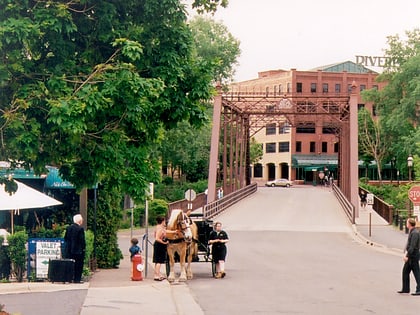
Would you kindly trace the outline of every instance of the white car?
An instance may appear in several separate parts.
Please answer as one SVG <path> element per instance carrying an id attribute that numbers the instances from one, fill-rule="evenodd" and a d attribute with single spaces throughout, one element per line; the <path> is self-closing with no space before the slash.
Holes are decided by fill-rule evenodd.
<path id="1" fill-rule="evenodd" d="M 282 179 L 277 179 L 270 181 L 268 181 L 265 185 L 269 187 L 273 187 L 277 186 L 284 187 L 289 187 L 293 185 L 293 183 L 287 179 L 281 178 Z"/>

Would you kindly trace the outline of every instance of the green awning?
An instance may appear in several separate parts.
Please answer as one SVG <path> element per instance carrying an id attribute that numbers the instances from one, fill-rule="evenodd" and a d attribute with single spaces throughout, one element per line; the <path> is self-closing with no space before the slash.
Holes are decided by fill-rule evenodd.
<path id="1" fill-rule="evenodd" d="M 52 167 L 50 167 L 46 166 L 49 171 L 45 181 L 45 188 L 56 189 L 74 189 L 74 186 L 69 182 L 62 179 L 59 175 L 58 168 Z"/>

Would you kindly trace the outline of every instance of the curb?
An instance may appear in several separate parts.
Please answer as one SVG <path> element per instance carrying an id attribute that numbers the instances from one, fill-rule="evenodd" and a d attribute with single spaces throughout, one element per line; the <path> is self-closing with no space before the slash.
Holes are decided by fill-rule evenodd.
<path id="1" fill-rule="evenodd" d="M 380 243 L 375 242 L 367 238 L 357 230 L 357 226 L 356 224 L 352 224 L 352 229 L 353 231 L 352 236 L 354 240 L 361 244 L 379 251 L 397 256 L 399 256 L 403 255 L 403 251 L 400 249 L 392 248 Z"/>

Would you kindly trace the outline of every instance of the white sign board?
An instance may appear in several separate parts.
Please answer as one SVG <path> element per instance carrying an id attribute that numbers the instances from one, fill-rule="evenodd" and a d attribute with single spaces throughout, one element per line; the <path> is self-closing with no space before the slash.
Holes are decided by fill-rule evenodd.
<path id="1" fill-rule="evenodd" d="M 420 205 L 415 205 L 414 204 L 413 209 L 414 216 L 417 216 L 417 218 L 420 218 Z"/>
<path id="2" fill-rule="evenodd" d="M 191 201 L 195 200 L 196 196 L 196 192 L 192 189 L 188 189 L 185 193 L 185 199 L 189 201 Z"/>
<path id="3" fill-rule="evenodd" d="M 48 267 L 50 259 L 61 259 L 61 242 L 39 241 L 36 244 L 36 277 L 40 279 L 48 277 Z"/>
<path id="4" fill-rule="evenodd" d="M 367 196 L 367 204 L 369 205 L 373 205 L 374 203 L 374 194 L 368 193 Z"/>

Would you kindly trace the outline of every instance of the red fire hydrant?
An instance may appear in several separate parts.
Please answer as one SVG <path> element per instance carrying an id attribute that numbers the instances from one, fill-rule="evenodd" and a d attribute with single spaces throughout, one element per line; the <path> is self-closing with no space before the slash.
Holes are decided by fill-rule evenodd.
<path id="1" fill-rule="evenodd" d="M 143 277 L 142 272 L 144 268 L 144 266 L 142 260 L 142 256 L 138 254 L 137 254 L 133 256 L 132 261 L 132 278 L 131 276 L 132 281 L 139 281 L 143 280 Z"/>

